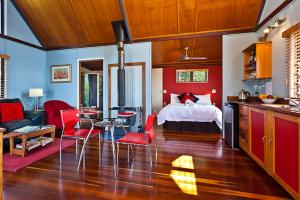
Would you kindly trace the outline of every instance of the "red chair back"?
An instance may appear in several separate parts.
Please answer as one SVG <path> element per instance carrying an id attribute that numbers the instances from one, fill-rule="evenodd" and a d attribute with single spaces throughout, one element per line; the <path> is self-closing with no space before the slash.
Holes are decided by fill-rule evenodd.
<path id="1" fill-rule="evenodd" d="M 155 139 L 155 134 L 154 129 L 153 127 L 156 116 L 156 113 L 152 113 L 154 114 L 149 115 L 147 119 L 146 126 L 145 124 L 144 131 L 147 132 L 145 131 L 149 132 L 149 136 L 150 140 L 151 141 Z"/>
<path id="2" fill-rule="evenodd" d="M 81 120 L 75 115 L 78 115 L 80 112 L 80 110 L 76 109 L 71 109 L 69 110 L 61 110 L 61 116 L 63 128 L 64 132 L 62 133 L 65 135 L 74 135 L 75 131 L 74 131 L 76 124 Z"/>

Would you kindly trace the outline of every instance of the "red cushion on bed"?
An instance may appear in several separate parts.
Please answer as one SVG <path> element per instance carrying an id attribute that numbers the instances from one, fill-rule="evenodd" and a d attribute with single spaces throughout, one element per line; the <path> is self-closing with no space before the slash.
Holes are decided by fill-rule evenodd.
<path id="1" fill-rule="evenodd" d="M 23 106 L 21 102 L 17 102 L 15 103 L 0 103 L 1 118 L 1 122 L 3 123 L 15 120 L 20 120 L 24 119 L 24 117 Z"/>
<path id="2" fill-rule="evenodd" d="M 178 100 L 179 99 L 181 103 L 185 103 L 188 99 L 194 102 L 195 104 L 199 99 L 196 97 L 191 93 L 189 94 L 183 93 L 182 95 L 178 96 Z"/>
<path id="3" fill-rule="evenodd" d="M 177 96 L 177 97 L 179 100 L 181 103 L 181 99 L 188 94 L 184 93 L 186 92 L 182 93 L 181 95 Z"/>
<path id="4" fill-rule="evenodd" d="M 200 99 L 196 97 L 196 95 L 195 97 L 191 91 L 189 95 L 192 99 L 189 99 L 195 103 Z"/>
<path id="5" fill-rule="evenodd" d="M 187 94 L 185 94 L 180 100 L 181 103 L 185 103 L 186 100 L 190 99 L 190 96 Z"/>

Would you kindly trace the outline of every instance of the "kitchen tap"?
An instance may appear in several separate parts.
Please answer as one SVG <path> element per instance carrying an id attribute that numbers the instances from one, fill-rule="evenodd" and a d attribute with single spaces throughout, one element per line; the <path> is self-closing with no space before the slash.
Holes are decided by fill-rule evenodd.
<path id="1" fill-rule="evenodd" d="M 297 109 L 300 109 L 300 97 L 298 98 L 285 98 L 285 100 L 288 100 L 292 102 L 296 105 Z"/>

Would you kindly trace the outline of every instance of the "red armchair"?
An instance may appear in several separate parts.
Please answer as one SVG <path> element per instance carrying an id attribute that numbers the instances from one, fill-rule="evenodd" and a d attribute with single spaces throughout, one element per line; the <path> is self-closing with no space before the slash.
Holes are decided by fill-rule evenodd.
<path id="1" fill-rule="evenodd" d="M 44 108 L 46 113 L 46 117 L 45 120 L 47 125 L 55 125 L 57 129 L 58 128 L 61 129 L 62 127 L 62 123 L 60 111 L 63 110 L 73 109 L 73 107 L 66 103 L 66 102 L 58 100 L 50 100 L 44 103 Z"/>

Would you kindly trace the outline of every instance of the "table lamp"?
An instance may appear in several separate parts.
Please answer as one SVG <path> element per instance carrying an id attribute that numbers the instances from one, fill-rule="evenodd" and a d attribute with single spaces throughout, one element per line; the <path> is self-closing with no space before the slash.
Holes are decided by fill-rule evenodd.
<path id="1" fill-rule="evenodd" d="M 42 97 L 43 95 L 43 89 L 39 88 L 32 88 L 30 89 L 29 90 L 29 97 L 35 97 L 35 99 L 34 110 L 38 110 L 39 104 L 39 97 Z"/>

